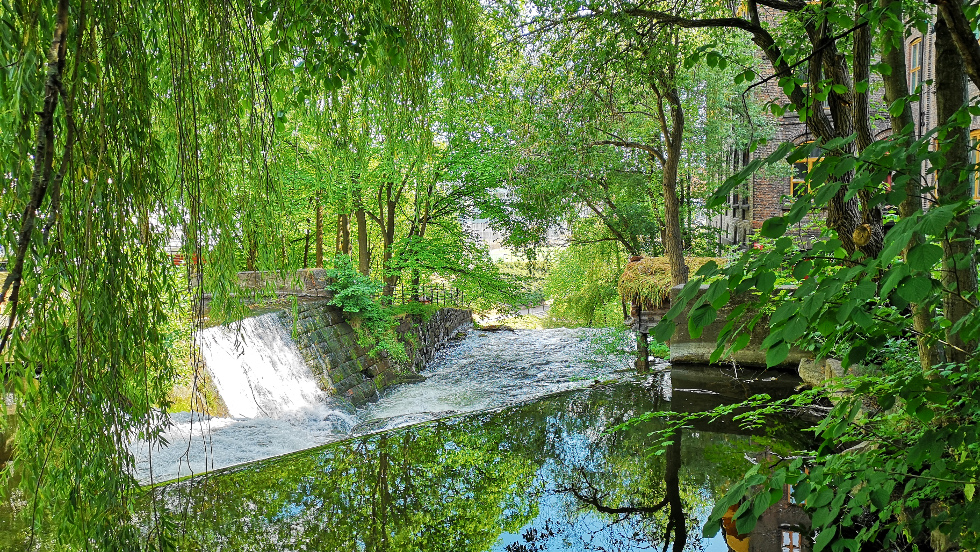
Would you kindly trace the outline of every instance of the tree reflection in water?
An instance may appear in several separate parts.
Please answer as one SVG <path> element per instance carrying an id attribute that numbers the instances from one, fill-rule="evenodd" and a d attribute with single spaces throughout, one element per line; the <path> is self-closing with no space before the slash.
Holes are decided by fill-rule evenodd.
<path id="1" fill-rule="evenodd" d="M 609 493 L 604 493 L 591 482 L 584 470 L 577 470 L 580 476 L 579 481 L 568 486 L 556 488 L 554 492 L 570 494 L 580 503 L 591 508 L 596 512 L 610 517 L 606 529 L 635 518 L 633 533 L 628 541 L 629 549 L 635 547 L 641 537 L 650 538 L 649 532 L 656 528 L 656 520 L 662 517 L 666 509 L 666 526 L 662 533 L 663 551 L 672 544 L 671 551 L 681 552 L 687 544 L 688 529 L 680 489 L 681 448 L 682 430 L 672 432 L 670 444 L 665 447 L 665 468 L 663 477 L 664 489 L 664 498 L 651 506 L 609 506 L 605 502 Z M 647 531 L 639 531 L 636 527 L 650 525 Z M 524 552 L 521 548 L 515 547 L 507 552 Z"/>

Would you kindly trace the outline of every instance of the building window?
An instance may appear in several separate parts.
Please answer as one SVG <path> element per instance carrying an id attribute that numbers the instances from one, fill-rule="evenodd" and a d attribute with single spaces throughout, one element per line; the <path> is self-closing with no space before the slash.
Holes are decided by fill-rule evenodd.
<path id="1" fill-rule="evenodd" d="M 909 84 L 910 92 L 915 93 L 916 89 L 922 81 L 921 77 L 922 39 L 915 39 L 910 45 L 909 63 L 910 71 L 910 79 Z"/>
<path id="2" fill-rule="evenodd" d="M 980 200 L 980 129 L 971 131 L 970 136 L 971 151 L 970 152 L 970 161 L 973 166 L 971 172 L 972 195 L 974 200 Z"/>
<path id="3" fill-rule="evenodd" d="M 784 552 L 801 552 L 802 550 L 800 533 L 792 531 L 784 530 L 782 532 L 782 546 L 781 550 Z"/>
<path id="4" fill-rule="evenodd" d="M 793 164 L 793 171 L 790 184 L 790 192 L 792 196 L 796 197 L 810 192 L 810 187 L 808 175 L 813 168 L 814 164 L 822 159 L 822 150 L 818 147 L 813 147 L 809 153 L 807 158 L 801 159 Z"/>

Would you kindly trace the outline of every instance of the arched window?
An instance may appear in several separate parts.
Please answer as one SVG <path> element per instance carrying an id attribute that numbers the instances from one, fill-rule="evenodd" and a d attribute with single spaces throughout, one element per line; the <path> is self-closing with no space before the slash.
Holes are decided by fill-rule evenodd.
<path id="1" fill-rule="evenodd" d="M 790 184 L 790 192 L 792 196 L 797 197 L 810 191 L 808 175 L 813 168 L 814 164 L 822 159 L 822 151 L 819 147 L 813 146 L 807 157 L 798 161 L 793 164 L 793 171 Z M 809 144 L 813 142 L 807 142 L 804 144 Z"/>

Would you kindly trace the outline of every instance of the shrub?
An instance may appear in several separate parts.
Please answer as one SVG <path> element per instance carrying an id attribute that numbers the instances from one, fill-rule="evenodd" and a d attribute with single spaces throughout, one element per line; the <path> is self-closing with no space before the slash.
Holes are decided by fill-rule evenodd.
<path id="1" fill-rule="evenodd" d="M 363 346 L 369 346 L 373 338 L 374 343 L 370 353 L 374 354 L 381 350 L 385 351 L 397 360 L 407 360 L 404 346 L 398 341 L 394 331 L 395 322 L 390 312 L 382 307 L 375 297 L 381 295 L 382 283 L 372 280 L 354 269 L 349 258 L 338 254 L 334 261 L 334 268 L 326 270 L 329 280 L 328 288 L 334 295 L 329 304 L 339 307 L 352 318 L 352 325 L 358 333 L 358 341 Z"/>

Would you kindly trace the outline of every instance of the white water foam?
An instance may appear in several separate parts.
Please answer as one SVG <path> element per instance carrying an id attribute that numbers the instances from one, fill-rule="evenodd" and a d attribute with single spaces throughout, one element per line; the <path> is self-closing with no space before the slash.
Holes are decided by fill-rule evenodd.
<path id="1" fill-rule="evenodd" d="M 136 477 L 143 482 L 158 481 L 201 473 L 219 468 L 296 451 L 346 437 L 357 422 L 351 405 L 345 401 L 329 397 L 320 387 L 291 338 L 289 329 L 275 312 L 246 319 L 233 325 L 212 327 L 199 332 L 198 341 L 213 383 L 228 409 L 230 418 L 219 418 L 187 413 L 177 413 L 171 416 L 161 436 L 169 444 L 152 450 L 145 440 L 134 441 L 129 448 L 137 456 Z"/>
<path id="2" fill-rule="evenodd" d="M 210 373 L 234 418 L 210 418 L 184 413 L 173 414 L 163 436 L 170 444 L 150 451 L 146 442 L 134 442 L 129 449 L 137 456 L 136 478 L 149 483 L 152 456 L 152 480 L 162 481 L 292 452 L 354 435 L 410 425 L 459 413 L 498 407 L 564 390 L 585 387 L 600 379 L 617 378 L 631 363 L 631 356 L 594 345 L 597 338 L 619 334 L 583 329 L 519 330 L 515 332 L 471 332 L 466 339 L 443 350 L 423 372 L 427 381 L 396 386 L 385 391 L 379 401 L 356 410 L 347 402 L 321 392 L 281 320 L 272 314 L 243 321 L 240 332 L 226 327 L 206 329 L 199 337 Z"/>
<path id="3" fill-rule="evenodd" d="M 291 338 L 288 330 L 275 312 L 250 318 L 230 326 L 219 326 L 206 329 L 199 333 L 198 340 L 212 379 L 231 416 L 236 418 L 279 417 L 285 413 L 313 407 L 326 401 L 327 396 L 320 388 Z"/>
<path id="4" fill-rule="evenodd" d="M 348 436 L 357 420 L 352 413 L 325 404 L 314 408 L 306 408 L 274 418 L 261 417 L 240 419 L 211 417 L 185 412 L 172 414 L 162 436 L 170 445 L 150 450 L 146 441 L 133 442 L 130 447 L 137 460 L 135 475 L 143 483 L 157 482 L 202 473 L 229 466 L 289 453 L 334 441 Z"/>

